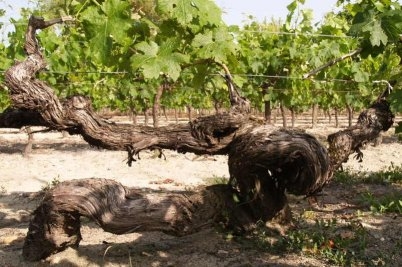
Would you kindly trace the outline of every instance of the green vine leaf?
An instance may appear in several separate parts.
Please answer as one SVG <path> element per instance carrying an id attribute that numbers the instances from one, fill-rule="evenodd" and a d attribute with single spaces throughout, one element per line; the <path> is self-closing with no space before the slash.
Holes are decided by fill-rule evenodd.
<path id="1" fill-rule="evenodd" d="M 188 26 L 190 24 L 194 24 L 194 20 L 198 18 L 198 22 L 199 26 L 212 25 L 218 26 L 216 25 L 222 24 L 221 17 L 221 12 L 214 2 L 209 0 L 161 0 L 157 1 L 158 6 L 157 7 L 162 13 L 166 14 L 170 17 L 176 19 L 178 23 L 184 26 Z"/>
<path id="2" fill-rule="evenodd" d="M 132 63 L 131 65 L 134 70 L 141 69 L 145 79 L 155 79 L 159 77 L 162 73 L 169 76 L 175 82 L 179 77 L 181 73 L 181 64 L 188 63 L 189 61 L 189 56 L 175 51 L 178 46 L 178 41 L 174 38 L 169 38 L 163 42 L 159 47 L 157 43 L 152 41 L 146 42 L 141 42 L 134 47 L 142 54 L 137 54 L 133 55 L 131 59 Z"/>
<path id="3" fill-rule="evenodd" d="M 388 42 L 388 38 L 383 29 L 380 22 L 378 21 L 374 21 L 371 29 L 370 30 L 370 41 L 372 46 L 380 46 L 381 44 L 386 45 Z"/>
<path id="4" fill-rule="evenodd" d="M 213 30 L 198 34 L 194 38 L 192 44 L 193 47 L 196 48 L 197 56 L 201 58 L 207 59 L 211 58 L 217 61 L 222 63 L 227 62 L 228 58 L 231 55 L 235 54 L 236 47 L 233 41 L 233 36 L 228 33 L 225 28 L 218 28 Z"/>
<path id="5" fill-rule="evenodd" d="M 122 45 L 126 45 L 130 40 L 128 33 L 128 30 L 131 28 L 132 22 L 130 14 L 130 6 L 128 2 L 120 0 L 109 0 L 102 3 L 101 7 L 95 6 L 90 6 L 81 13 L 85 31 L 90 40 L 89 43 L 94 55 L 98 57 L 102 62 L 106 63 L 110 57 L 113 46 L 113 42 Z"/>

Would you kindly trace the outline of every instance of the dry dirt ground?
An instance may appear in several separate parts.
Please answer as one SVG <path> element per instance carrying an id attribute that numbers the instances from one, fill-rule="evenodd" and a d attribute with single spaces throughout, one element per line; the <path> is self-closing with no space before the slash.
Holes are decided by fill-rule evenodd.
<path id="1" fill-rule="evenodd" d="M 129 167 L 125 164 L 126 156 L 124 152 L 105 151 L 90 147 L 78 136 L 63 137 L 61 133 L 41 133 L 35 134 L 32 153 L 26 157 L 21 154 L 28 139 L 26 134 L 13 129 L 0 129 L 0 266 L 202 266 L 329 266 L 342 264 L 342 260 L 331 261 L 336 255 L 337 246 L 330 237 L 317 247 L 313 248 L 306 246 L 298 250 L 290 251 L 278 251 L 279 246 L 270 246 L 276 240 L 280 240 L 280 235 L 274 231 L 262 231 L 251 237 L 233 237 L 230 233 L 217 229 L 210 229 L 188 236 L 177 238 L 156 232 L 146 233 L 136 233 L 119 236 L 104 232 L 96 225 L 84 219 L 82 229 L 83 239 L 78 249 L 68 249 L 37 263 L 24 262 L 21 255 L 23 242 L 27 231 L 30 215 L 40 201 L 39 192 L 53 182 L 92 177 L 114 179 L 126 186 L 167 190 L 179 190 L 192 188 L 202 184 L 210 184 L 229 176 L 226 156 L 217 156 L 208 158 L 165 151 L 166 160 L 158 158 L 151 152 L 140 153 L 141 159 Z M 399 185 L 381 184 L 363 184 L 351 185 L 332 182 L 318 199 L 318 203 L 309 204 L 304 198 L 291 197 L 291 204 L 295 221 L 295 229 L 303 230 L 291 235 L 293 244 L 297 243 L 294 238 L 301 237 L 304 230 L 313 235 L 324 229 L 327 234 L 360 243 L 348 247 L 364 247 L 363 252 L 348 251 L 349 255 L 362 252 L 362 265 L 375 265 L 402 266 L 402 213 L 388 213 L 376 214 L 370 211 L 370 207 L 360 201 L 362 194 L 377 196 L 392 194 L 402 195 L 402 189 Z M 364 159 L 362 163 L 352 160 L 344 166 L 355 171 L 377 171 L 386 167 L 393 163 L 397 166 L 402 164 L 402 145 L 389 133 L 381 146 L 376 147 L 369 145 L 364 151 Z M 321 138 L 336 129 L 320 126 L 312 132 Z M 319 253 L 321 246 L 329 246 L 330 255 L 326 257 Z"/>

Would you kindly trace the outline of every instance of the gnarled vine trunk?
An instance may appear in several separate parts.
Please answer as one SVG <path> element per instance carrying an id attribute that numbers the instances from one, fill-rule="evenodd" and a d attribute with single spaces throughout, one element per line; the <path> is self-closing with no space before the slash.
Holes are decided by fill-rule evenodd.
<path id="1" fill-rule="evenodd" d="M 5 82 L 9 89 L 13 108 L 18 112 L 35 114 L 33 121 L 52 129 L 81 135 L 91 145 L 113 150 L 124 150 L 128 152 L 128 165 L 136 160 L 135 156 L 143 149 L 169 149 L 184 153 L 188 152 L 213 155 L 229 155 L 230 184 L 202 188 L 196 192 L 184 192 L 180 194 L 144 193 L 129 189 L 111 180 L 96 179 L 76 180 L 61 183 L 48 192 L 40 205 L 33 214 L 23 249 L 23 256 L 29 260 L 38 260 L 70 246 L 78 246 L 80 239 L 80 216 L 91 218 L 106 231 L 121 234 L 129 232 L 158 230 L 177 235 L 188 234 L 214 223 L 221 222 L 240 231 L 250 230 L 258 220 L 286 219 L 287 203 L 285 191 L 299 195 L 314 195 L 330 180 L 335 169 L 353 153 L 358 151 L 361 144 L 374 138 L 380 131 L 389 129 L 394 119 L 385 100 L 380 100 L 362 114 L 357 125 L 329 137 L 329 151 L 312 136 L 300 130 L 288 130 L 265 124 L 249 114 L 250 108 L 248 100 L 240 96 L 227 69 L 223 64 L 230 100 L 232 106 L 230 112 L 197 118 L 186 124 L 178 124 L 155 128 L 129 125 L 118 125 L 104 120 L 93 111 L 90 100 L 84 96 L 73 96 L 61 101 L 46 83 L 37 79 L 37 73 L 45 67 L 46 63 L 35 38 L 36 31 L 70 19 L 65 18 L 46 21 L 41 18 L 30 17 L 25 46 L 28 57 L 12 66 L 5 74 Z M 30 125 L 28 120 L 22 124 Z"/>
<path id="2" fill-rule="evenodd" d="M 25 242 L 23 252 L 24 258 L 33 261 L 45 258 L 51 254 L 69 247 L 77 247 L 81 239 L 80 228 L 80 216 L 84 216 L 92 219 L 106 231 L 116 234 L 122 234 L 134 232 L 159 231 L 173 235 L 180 236 L 196 232 L 217 222 L 230 219 L 225 216 L 225 212 L 231 213 L 229 209 L 233 208 L 231 189 L 224 185 L 211 186 L 200 192 L 184 192 L 180 194 L 153 192 L 144 193 L 144 190 L 135 190 L 127 188 L 116 182 L 109 179 L 94 179 L 71 180 L 54 187 L 45 197 L 41 206 L 34 211 Z"/>

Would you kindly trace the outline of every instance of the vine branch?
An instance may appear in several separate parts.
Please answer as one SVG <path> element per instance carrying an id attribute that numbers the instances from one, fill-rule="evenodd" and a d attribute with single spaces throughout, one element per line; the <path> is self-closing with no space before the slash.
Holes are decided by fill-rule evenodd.
<path id="1" fill-rule="evenodd" d="M 358 49 L 353 51 L 338 58 L 332 60 L 313 70 L 308 73 L 303 75 L 303 78 L 308 78 L 331 66 L 335 65 L 337 63 L 346 59 L 354 56 L 360 53 L 363 50 L 360 48 Z"/>

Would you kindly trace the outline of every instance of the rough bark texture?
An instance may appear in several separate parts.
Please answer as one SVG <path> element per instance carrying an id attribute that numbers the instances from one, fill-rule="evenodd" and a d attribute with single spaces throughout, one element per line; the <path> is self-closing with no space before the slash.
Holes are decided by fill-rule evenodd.
<path id="1" fill-rule="evenodd" d="M 328 150 L 331 160 L 331 168 L 335 170 L 340 167 L 342 163 L 347 161 L 351 153 L 356 152 L 355 158 L 361 161 L 363 157 L 363 153 L 360 150 L 364 144 L 375 140 L 379 136 L 382 131 L 386 131 L 391 128 L 394 122 L 394 114 L 391 112 L 389 103 L 384 99 L 379 99 L 366 110 L 361 113 L 358 118 L 357 124 L 342 131 L 329 135 L 328 140 L 329 146 Z"/>
<path id="2" fill-rule="evenodd" d="M 353 110 L 352 106 L 348 105 L 347 104 L 348 120 L 348 125 L 350 128 L 353 124 Z"/>
<path id="3" fill-rule="evenodd" d="M 338 110 L 338 108 L 335 108 L 335 127 L 338 128 L 339 126 Z"/>
<path id="4" fill-rule="evenodd" d="M 287 126 L 286 110 L 285 109 L 283 103 L 280 103 L 280 109 L 283 123 L 283 127 L 286 128 Z"/>
<path id="5" fill-rule="evenodd" d="M 232 108 L 230 112 L 197 118 L 189 123 L 156 128 L 114 124 L 103 119 L 93 112 L 90 100 L 84 96 L 72 96 L 61 102 L 46 83 L 36 79 L 37 75 L 46 65 L 35 38 L 36 30 L 64 21 L 60 19 L 48 21 L 31 16 L 27 32 L 25 49 L 28 55 L 27 59 L 17 63 L 5 72 L 5 80 L 10 92 L 13 107 L 40 115 L 45 125 L 53 129 L 81 135 L 91 145 L 113 150 L 127 150 L 129 164 L 136 160 L 135 156 L 143 149 L 168 149 L 199 154 L 224 154 L 229 156 L 230 183 L 209 188 L 190 194 L 146 194 L 128 189 L 110 180 L 92 179 L 62 183 L 48 193 L 33 215 L 23 250 L 24 257 L 29 260 L 38 260 L 70 246 L 77 246 L 80 240 L 79 227 L 79 216 L 86 216 L 97 222 L 104 230 L 119 234 L 135 231 L 149 231 L 158 230 L 177 235 L 187 234 L 196 231 L 204 225 L 223 221 L 240 231 L 250 230 L 257 221 L 275 219 L 288 221 L 288 209 L 285 191 L 299 195 L 314 195 L 331 179 L 333 171 L 366 141 L 371 140 L 382 130 L 386 130 L 392 125 L 393 117 L 386 102 L 381 100 L 361 115 L 357 125 L 327 138 L 330 144 L 329 153 L 314 137 L 299 130 L 288 130 L 267 125 L 251 116 L 249 102 L 241 96 L 232 81 L 230 74 L 224 65 Z"/>
<path id="6" fill-rule="evenodd" d="M 152 109 L 153 122 L 153 126 L 156 128 L 159 127 L 159 123 L 160 103 L 162 95 L 166 85 L 164 84 L 163 84 L 159 86 L 156 93 L 154 97 L 154 103 Z"/>
<path id="7" fill-rule="evenodd" d="M 295 110 L 294 108 L 290 108 L 291 116 L 291 127 L 294 128 L 295 126 L 296 119 Z"/>
<path id="8" fill-rule="evenodd" d="M 272 113 L 271 102 L 270 100 L 265 100 L 264 103 L 264 116 L 266 123 L 271 124 L 272 117 Z M 270 93 L 269 90 L 269 83 L 267 82 L 262 85 L 262 93 L 263 95 L 267 95 Z"/>
<path id="9" fill-rule="evenodd" d="M 312 128 L 316 128 L 318 119 L 318 104 L 314 103 L 312 106 Z"/>
<path id="10" fill-rule="evenodd" d="M 326 150 L 314 137 L 299 130 L 278 129 L 269 125 L 262 125 L 241 135 L 233 141 L 229 155 L 229 161 L 230 183 L 239 190 L 240 203 L 248 203 L 248 210 L 254 218 L 266 221 L 275 217 L 287 205 L 285 190 L 289 193 L 300 195 L 312 195 L 321 190 L 330 178 L 330 172 L 329 159 Z"/>
<path id="11" fill-rule="evenodd" d="M 103 230 L 116 234 L 122 234 L 134 232 L 155 231 L 161 231 L 172 235 L 179 236 L 190 234 L 212 225 L 219 221 L 224 221 L 230 219 L 225 214 L 232 213 L 226 209 L 234 206 L 231 189 L 224 185 L 217 185 L 205 188 L 201 192 L 163 193 L 149 190 L 149 193 L 142 189 L 129 189 L 112 180 L 102 179 L 84 179 L 64 182 L 58 185 L 45 195 L 42 205 L 35 210 L 23 248 L 23 255 L 25 259 L 32 261 L 43 259 L 53 253 L 69 247 L 77 247 L 81 239 L 80 228 L 80 215 L 93 219 Z"/>

